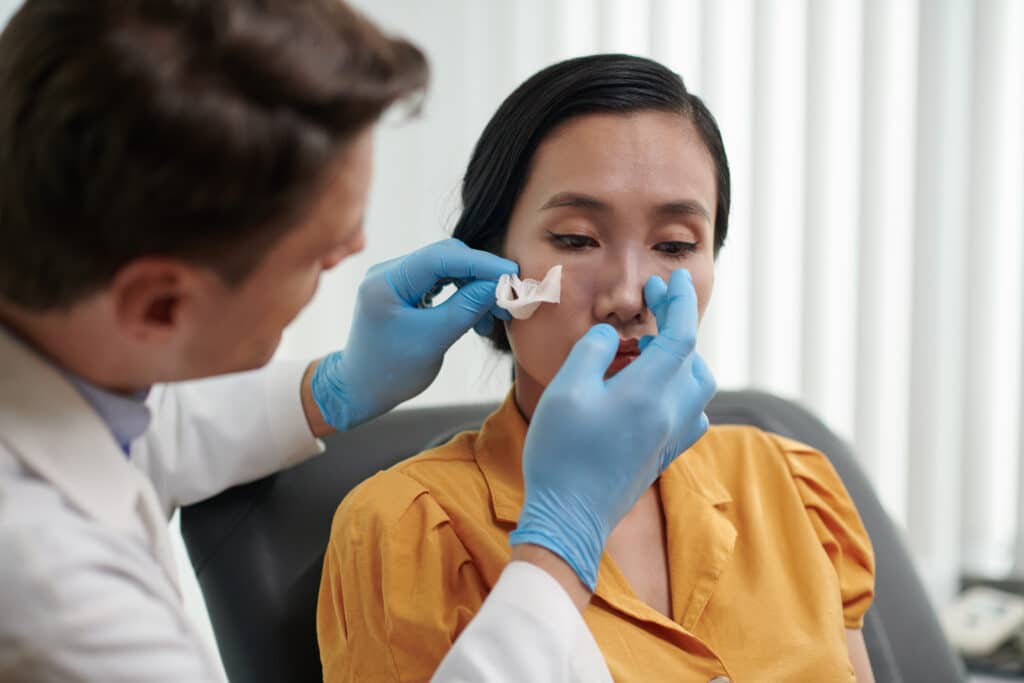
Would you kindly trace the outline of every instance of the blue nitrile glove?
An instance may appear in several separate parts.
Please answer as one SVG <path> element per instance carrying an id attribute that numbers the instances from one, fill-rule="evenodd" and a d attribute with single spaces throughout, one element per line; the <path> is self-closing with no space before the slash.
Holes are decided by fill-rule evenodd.
<path id="1" fill-rule="evenodd" d="M 379 264 L 371 268 L 358 290 L 355 314 L 348 342 L 343 350 L 328 355 L 318 364 L 312 380 L 312 394 L 327 423 L 338 430 L 347 430 L 387 411 L 424 390 L 436 377 L 447 349 L 472 327 L 485 334 L 493 321 L 492 316 L 507 318 L 509 314 L 495 305 L 496 280 L 504 273 L 519 273 L 517 264 L 489 253 L 472 249 L 457 239 L 447 239 L 427 246 L 408 255 Z M 438 307 L 422 307 L 437 284 L 446 281 L 457 281 L 461 288 Z"/>
<path id="2" fill-rule="evenodd" d="M 638 358 L 607 381 L 603 378 L 618 349 L 619 336 L 611 325 L 596 325 L 576 343 L 564 364 L 542 395 L 528 429 L 523 456 L 525 499 L 517 528 L 510 536 L 511 545 L 529 543 L 545 547 L 563 558 L 593 592 L 606 537 L 665 468 L 704 434 L 709 423 L 703 411 L 717 388 L 705 363 L 694 350 L 698 321 L 696 296 L 688 271 L 674 271 L 667 286 L 655 275 L 644 285 L 645 300 L 656 316 L 659 334 L 649 338 Z"/>

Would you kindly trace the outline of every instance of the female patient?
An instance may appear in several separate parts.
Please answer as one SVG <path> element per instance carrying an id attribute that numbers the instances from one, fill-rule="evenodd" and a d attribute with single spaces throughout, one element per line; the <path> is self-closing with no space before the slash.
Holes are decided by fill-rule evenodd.
<path id="1" fill-rule="evenodd" d="M 686 91 L 680 78 L 656 62 L 623 55 L 599 55 L 561 62 L 534 75 L 502 104 L 476 146 L 463 183 L 464 210 L 453 236 L 519 262 L 522 276 L 541 280 L 553 265 L 563 265 L 561 303 L 542 305 L 531 318 L 495 325 L 490 341 L 515 358 L 515 382 L 504 403 L 482 426 L 375 476 L 353 491 L 338 508 L 325 561 L 318 611 L 319 640 L 326 681 L 426 681 L 495 583 L 510 554 L 508 535 L 515 527 L 523 497 L 521 454 L 527 427 L 540 396 L 578 338 L 596 323 L 611 323 L 623 340 L 608 375 L 618 371 L 638 355 L 638 340 L 658 329 L 642 295 L 645 283 L 653 274 L 665 280 L 679 267 L 689 271 L 702 315 L 712 294 L 715 256 L 726 238 L 730 175 L 717 124 L 700 100 Z M 715 427 L 668 468 L 610 535 L 601 563 L 595 596 L 583 614 L 616 681 L 707 681 L 721 675 L 735 681 L 872 681 L 860 628 L 873 594 L 873 558 L 869 540 L 847 492 L 824 456 L 801 444 L 748 427 Z"/>

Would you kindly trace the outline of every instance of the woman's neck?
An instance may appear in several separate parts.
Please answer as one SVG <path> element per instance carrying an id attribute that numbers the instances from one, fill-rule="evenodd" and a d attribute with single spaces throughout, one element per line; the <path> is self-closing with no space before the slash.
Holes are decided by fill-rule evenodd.
<path id="1" fill-rule="evenodd" d="M 515 370 L 514 397 L 517 405 L 526 422 L 530 422 L 545 387 L 538 382 L 532 377 L 516 361 Z"/>

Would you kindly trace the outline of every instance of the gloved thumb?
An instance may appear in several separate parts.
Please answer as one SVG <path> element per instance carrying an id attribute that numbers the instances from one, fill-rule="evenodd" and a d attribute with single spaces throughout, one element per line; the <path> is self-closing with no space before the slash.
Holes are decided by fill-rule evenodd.
<path id="1" fill-rule="evenodd" d="M 475 280 L 464 285 L 460 288 L 446 301 L 436 308 L 437 313 L 445 317 L 445 326 L 451 337 L 452 343 L 464 333 L 479 323 L 484 316 L 489 314 L 496 301 L 495 294 L 497 283 L 489 280 Z"/>
<path id="2" fill-rule="evenodd" d="M 678 448 L 670 448 L 662 452 L 658 470 L 658 477 L 685 451 Z M 690 441 L 695 441 L 705 434 L 709 428 L 710 424 L 706 412 L 702 412 L 693 431 L 686 433 Z"/>
<path id="3" fill-rule="evenodd" d="M 570 383 L 602 381 L 618 350 L 620 341 L 618 334 L 613 327 L 607 324 L 599 324 L 594 326 L 582 337 L 574 345 L 561 369 L 560 369 L 551 383 L 566 382 Z"/>
<path id="4" fill-rule="evenodd" d="M 486 338 L 492 334 L 495 324 L 495 319 L 491 314 L 486 314 L 472 327 L 478 336 Z"/>
<path id="5" fill-rule="evenodd" d="M 692 376 L 696 380 L 702 391 L 701 397 L 705 402 L 709 401 L 713 397 L 717 390 L 717 384 L 714 377 L 702 356 L 698 353 L 694 353 L 691 370 Z"/>

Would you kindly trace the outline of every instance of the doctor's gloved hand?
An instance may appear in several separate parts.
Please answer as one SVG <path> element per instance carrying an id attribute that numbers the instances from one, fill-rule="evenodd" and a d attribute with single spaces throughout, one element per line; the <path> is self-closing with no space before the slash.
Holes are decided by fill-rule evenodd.
<path id="1" fill-rule="evenodd" d="M 512 545 L 527 543 L 542 546 L 564 559 L 591 591 L 595 590 L 599 562 L 608 535 L 644 492 L 677 456 L 694 444 L 707 430 L 708 422 L 704 410 L 716 390 L 715 382 L 705 363 L 695 351 L 698 317 L 696 296 L 688 271 L 675 270 L 668 284 L 653 276 L 644 288 L 645 301 L 657 318 L 658 335 L 646 338 L 637 359 L 608 380 L 603 379 L 618 350 L 619 336 L 611 325 L 596 325 L 576 343 L 564 364 L 541 397 L 528 429 L 523 456 L 525 499 L 518 526 L 509 539 Z"/>
<path id="2" fill-rule="evenodd" d="M 489 253 L 472 249 L 457 239 L 447 239 L 427 246 L 410 254 L 373 266 L 359 287 L 354 318 L 349 338 L 344 349 L 326 356 L 317 366 L 312 379 L 312 396 L 327 422 L 336 429 L 347 430 L 382 414 L 424 390 L 436 377 L 447 349 L 472 327 L 485 331 L 493 322 L 491 315 L 508 317 L 506 313 L 495 306 L 495 291 L 498 278 L 505 273 L 519 273 L 517 264 Z M 424 304 L 445 282 L 456 282 L 460 289 L 436 308 Z"/>

